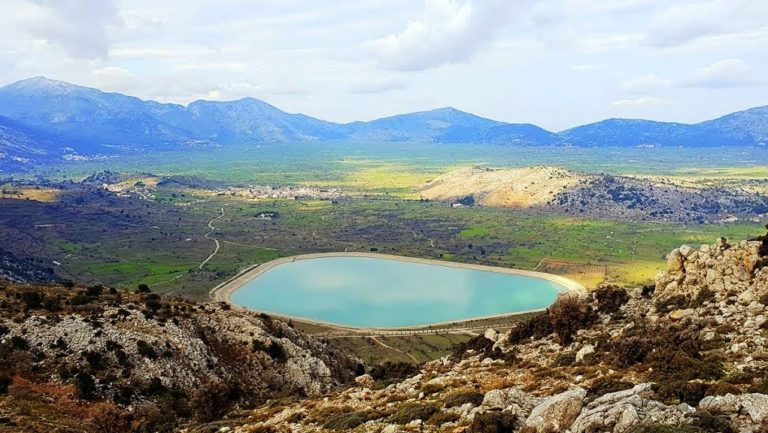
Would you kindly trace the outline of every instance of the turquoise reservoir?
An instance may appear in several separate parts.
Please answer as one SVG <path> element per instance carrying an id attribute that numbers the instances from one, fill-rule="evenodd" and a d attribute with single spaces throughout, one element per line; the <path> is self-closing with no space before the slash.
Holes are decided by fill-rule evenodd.
<path id="1" fill-rule="evenodd" d="M 565 290 L 564 286 L 543 278 L 382 258 L 358 257 L 322 257 L 297 260 L 277 265 L 247 282 L 231 295 L 231 300 L 238 305 L 260 311 L 354 327 L 403 327 L 425 325 L 546 308 L 554 302 L 558 293 Z"/>

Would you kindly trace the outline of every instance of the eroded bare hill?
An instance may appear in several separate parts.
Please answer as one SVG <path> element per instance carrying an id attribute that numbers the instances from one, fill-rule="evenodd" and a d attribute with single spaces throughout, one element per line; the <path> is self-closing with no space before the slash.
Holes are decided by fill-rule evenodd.
<path id="1" fill-rule="evenodd" d="M 580 173 L 555 167 L 537 166 L 521 168 L 498 169 L 483 167 L 462 168 L 442 175 L 422 186 L 420 192 L 424 198 L 449 202 L 472 202 L 484 206 L 515 208 L 533 208 L 551 212 L 591 217 L 688 222 L 716 222 L 733 219 L 758 218 L 768 213 L 768 196 L 736 187 L 725 187 L 694 185 L 665 179 Z"/>
<path id="2" fill-rule="evenodd" d="M 496 169 L 484 167 L 472 167 L 462 168 L 439 176 L 422 187 L 421 192 L 424 198 L 445 201 L 461 199 L 466 196 L 472 196 L 478 203 L 488 206 L 511 207 L 528 207 L 545 205 L 563 191 L 575 188 L 583 181 L 589 179 L 590 176 L 559 168 L 542 166 L 505 169 Z"/>

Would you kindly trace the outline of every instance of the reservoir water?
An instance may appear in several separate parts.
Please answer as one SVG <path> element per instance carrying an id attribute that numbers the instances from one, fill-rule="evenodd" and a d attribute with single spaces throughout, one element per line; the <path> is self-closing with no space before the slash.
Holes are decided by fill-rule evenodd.
<path id="1" fill-rule="evenodd" d="M 362 257 L 321 257 L 298 260 L 277 265 L 247 282 L 231 295 L 231 300 L 238 305 L 260 311 L 355 327 L 403 327 L 455 321 L 545 308 L 554 302 L 558 293 L 564 291 L 565 287 L 555 282 L 542 278 L 481 270 L 403 261 L 394 259 Z"/>

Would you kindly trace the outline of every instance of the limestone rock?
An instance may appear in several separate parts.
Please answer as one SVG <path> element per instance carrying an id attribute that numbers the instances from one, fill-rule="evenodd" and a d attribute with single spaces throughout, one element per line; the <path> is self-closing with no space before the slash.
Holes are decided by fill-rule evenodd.
<path id="1" fill-rule="evenodd" d="M 553 433 L 560 432 L 568 428 L 580 413 L 583 400 L 586 395 L 586 391 L 582 388 L 577 388 L 549 397 L 542 402 L 533 409 L 525 422 L 525 427 L 539 433 Z"/>
<path id="2" fill-rule="evenodd" d="M 579 363 L 579 362 L 583 361 L 586 356 L 593 354 L 595 350 L 593 345 L 588 344 L 583 347 L 576 353 L 575 362 Z"/>
<path id="3" fill-rule="evenodd" d="M 688 405 L 671 406 L 649 399 L 653 394 L 650 383 L 644 383 L 627 390 L 606 394 L 594 400 L 584 408 L 570 427 L 570 431 L 574 433 L 608 432 L 621 433 L 629 431 L 632 427 L 641 422 L 654 422 L 663 424 L 674 425 L 682 422 L 686 414 L 695 411 Z"/>
<path id="4" fill-rule="evenodd" d="M 363 387 L 369 388 L 373 386 L 375 381 L 374 380 L 371 375 L 367 374 L 365 374 L 355 378 L 355 382 L 359 385 Z"/>
<path id="5" fill-rule="evenodd" d="M 714 414 L 719 414 L 727 416 L 732 419 L 732 423 L 738 432 L 758 432 L 763 424 L 768 421 L 768 395 L 752 393 L 739 395 L 727 394 L 723 396 L 713 396 L 705 397 L 699 404 L 699 409 L 708 411 Z"/>
<path id="6" fill-rule="evenodd" d="M 511 410 L 520 417 L 524 417 L 529 414 L 536 404 L 537 400 L 523 391 L 516 387 L 492 390 L 486 393 L 481 406 L 487 409 L 494 409 Z"/>

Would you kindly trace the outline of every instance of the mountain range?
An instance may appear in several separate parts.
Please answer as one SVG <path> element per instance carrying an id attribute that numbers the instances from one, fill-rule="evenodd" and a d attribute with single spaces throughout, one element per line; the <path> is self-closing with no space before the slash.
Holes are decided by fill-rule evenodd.
<path id="1" fill-rule="evenodd" d="M 0 87 L 0 163 L 35 163 L 70 155 L 103 155 L 140 150 L 165 150 L 188 146 L 224 146 L 237 144 L 335 141 L 383 142 L 485 143 L 534 146 L 604 146 L 618 147 L 653 146 L 713 147 L 728 146 L 765 146 L 768 142 L 768 106 L 749 109 L 697 124 L 686 124 L 633 119 L 610 119 L 554 133 L 530 124 L 513 124 L 487 119 L 449 107 L 394 116 L 366 122 L 334 123 L 299 114 L 287 113 L 265 102 L 252 98 L 223 102 L 199 100 L 186 106 L 152 101 L 75 85 L 42 77 L 35 77 Z"/>

